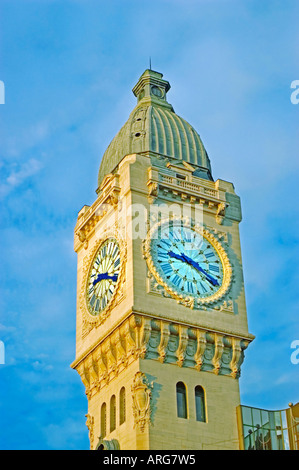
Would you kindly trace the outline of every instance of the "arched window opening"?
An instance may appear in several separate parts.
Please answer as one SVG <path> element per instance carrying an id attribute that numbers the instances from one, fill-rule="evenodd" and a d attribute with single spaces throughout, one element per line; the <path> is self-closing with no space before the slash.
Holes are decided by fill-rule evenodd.
<path id="1" fill-rule="evenodd" d="M 177 408 L 177 415 L 179 418 L 183 418 L 187 419 L 187 403 L 186 388 L 183 382 L 179 382 L 176 384 L 176 388 Z"/>
<path id="2" fill-rule="evenodd" d="M 120 425 L 124 423 L 126 419 L 126 402 L 125 391 L 125 387 L 122 387 L 120 391 L 119 398 L 119 423 Z"/>
<path id="3" fill-rule="evenodd" d="M 116 427 L 116 399 L 114 394 L 111 398 L 110 403 L 110 432 L 114 431 Z"/>
<path id="4" fill-rule="evenodd" d="M 204 389 L 200 386 L 196 386 L 195 389 L 195 395 L 196 415 L 196 419 L 197 421 L 206 422 L 206 418 L 205 401 L 205 396 Z"/>
<path id="5" fill-rule="evenodd" d="M 103 403 L 101 407 L 101 435 L 103 439 L 106 435 L 106 403 Z"/>

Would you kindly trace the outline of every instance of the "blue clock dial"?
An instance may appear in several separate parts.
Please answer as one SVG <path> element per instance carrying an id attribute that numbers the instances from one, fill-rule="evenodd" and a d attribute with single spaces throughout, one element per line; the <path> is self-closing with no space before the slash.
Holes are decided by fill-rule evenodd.
<path id="1" fill-rule="evenodd" d="M 173 290 L 181 295 L 190 297 L 206 298 L 215 294 L 221 287 L 223 279 L 223 266 L 219 255 L 216 249 L 209 239 L 199 233 L 190 227 L 180 224 L 168 224 L 160 226 L 156 237 L 152 238 L 151 247 L 152 257 L 154 261 L 156 270 L 164 282 Z"/>
<path id="2" fill-rule="evenodd" d="M 89 312 L 93 315 L 98 315 L 104 310 L 105 310 L 114 295 L 120 272 L 121 260 L 120 255 L 120 251 L 118 243 L 115 239 L 110 238 L 101 245 L 94 258 L 90 269 L 87 283 L 86 292 L 87 301 Z"/>

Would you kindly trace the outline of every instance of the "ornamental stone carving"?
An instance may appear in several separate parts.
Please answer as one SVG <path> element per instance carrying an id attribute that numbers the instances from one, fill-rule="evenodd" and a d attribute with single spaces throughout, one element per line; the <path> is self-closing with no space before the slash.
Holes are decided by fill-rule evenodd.
<path id="1" fill-rule="evenodd" d="M 151 420 L 151 410 L 150 406 L 151 398 L 151 390 L 154 386 L 148 382 L 145 374 L 139 371 L 135 375 L 132 387 L 131 387 L 133 403 L 134 427 L 139 427 L 140 431 L 143 432 L 147 424 L 149 424 Z"/>
<path id="2" fill-rule="evenodd" d="M 135 361 L 141 359 L 149 359 L 182 367 L 192 368 L 198 371 L 212 372 L 217 375 L 227 375 L 235 380 L 240 376 L 241 366 L 244 359 L 244 351 L 253 339 L 253 335 L 240 337 L 229 331 L 216 332 L 202 326 L 190 328 L 185 325 L 165 320 L 154 320 L 140 314 L 134 313 L 109 335 L 99 342 L 96 348 L 73 363 L 72 367 L 76 369 L 81 377 L 86 393 L 89 398 L 125 370 Z M 133 386 L 144 394 L 149 386 L 143 381 L 144 377 L 137 376 Z M 139 398 L 137 403 L 141 403 Z"/>
<path id="3" fill-rule="evenodd" d="M 84 416 L 87 418 L 86 423 L 86 425 L 89 431 L 90 446 L 91 450 L 93 448 L 94 436 L 94 417 L 89 414 L 88 414 Z"/>

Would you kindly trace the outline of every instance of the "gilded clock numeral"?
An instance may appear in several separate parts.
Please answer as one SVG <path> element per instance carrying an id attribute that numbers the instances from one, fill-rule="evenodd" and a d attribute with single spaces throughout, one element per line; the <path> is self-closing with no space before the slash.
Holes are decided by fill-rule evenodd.
<path id="1" fill-rule="evenodd" d="M 90 296 L 92 294 L 94 290 L 94 286 L 91 286 L 88 293 L 89 293 Z"/>
<path id="2" fill-rule="evenodd" d="M 112 256 L 114 257 L 112 258 L 115 258 L 118 252 L 119 251 L 117 246 L 116 246 Z"/>

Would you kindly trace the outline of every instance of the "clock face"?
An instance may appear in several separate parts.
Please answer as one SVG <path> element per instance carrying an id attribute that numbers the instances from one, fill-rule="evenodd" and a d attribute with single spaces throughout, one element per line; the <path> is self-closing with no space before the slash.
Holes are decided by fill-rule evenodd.
<path id="1" fill-rule="evenodd" d="M 93 315 L 99 315 L 109 304 L 114 296 L 117 287 L 121 264 L 120 249 L 117 240 L 113 238 L 109 238 L 100 246 L 92 262 L 87 279 L 86 290 L 86 299 L 89 312 Z"/>
<path id="2" fill-rule="evenodd" d="M 169 223 L 160 224 L 156 230 L 151 236 L 150 249 L 150 255 L 152 262 L 153 272 L 157 280 L 165 286 L 169 291 L 181 297 L 197 299 L 198 303 L 206 303 L 217 298 L 224 293 L 225 288 L 228 285 L 227 278 L 224 284 L 225 272 L 224 267 L 225 263 L 229 263 L 223 249 L 219 247 L 216 239 L 208 231 L 204 230 L 201 232 L 182 222 L 167 222 Z"/>

